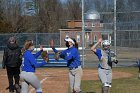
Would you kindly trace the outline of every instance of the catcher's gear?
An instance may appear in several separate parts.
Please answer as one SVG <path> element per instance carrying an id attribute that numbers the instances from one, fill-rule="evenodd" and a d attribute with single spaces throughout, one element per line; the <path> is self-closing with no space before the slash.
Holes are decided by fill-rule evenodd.
<path id="1" fill-rule="evenodd" d="M 116 56 L 114 52 L 109 49 L 108 52 L 108 65 L 111 66 L 112 69 L 112 63 L 113 61 L 116 65 L 118 63 L 118 59 L 117 61 Z"/>
<path id="2" fill-rule="evenodd" d="M 110 49 L 111 43 L 109 40 L 103 40 L 105 41 L 101 41 L 103 42 L 101 43 L 104 50 Z"/>
<path id="3" fill-rule="evenodd" d="M 102 45 L 109 46 L 107 45 L 111 45 L 110 41 L 108 40 L 104 40 L 102 43 Z"/>
<path id="4" fill-rule="evenodd" d="M 102 87 L 102 93 L 108 93 L 109 89 L 109 87 Z"/>
<path id="5" fill-rule="evenodd" d="M 54 56 L 55 60 L 59 60 L 59 52 L 58 52 L 54 54 Z"/>
<path id="6" fill-rule="evenodd" d="M 118 61 L 114 52 L 112 52 L 111 55 L 111 61 L 115 63 L 116 65 L 118 62 Z"/>
<path id="7" fill-rule="evenodd" d="M 47 51 L 43 51 L 41 54 L 42 59 L 44 59 L 47 63 L 49 60 L 48 52 Z"/>

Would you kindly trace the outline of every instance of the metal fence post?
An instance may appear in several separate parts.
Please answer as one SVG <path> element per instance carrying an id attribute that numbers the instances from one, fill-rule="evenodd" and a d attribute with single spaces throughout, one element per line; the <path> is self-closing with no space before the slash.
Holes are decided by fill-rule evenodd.
<path id="1" fill-rule="evenodd" d="M 116 0 L 114 0 L 114 51 L 116 56 L 117 54 L 116 51 L 117 53 L 116 46 Z M 116 63 L 115 66 L 116 68 Z"/>
<path id="2" fill-rule="evenodd" d="M 85 34 L 84 27 L 85 26 L 84 21 L 84 0 L 82 0 L 82 56 L 83 54 L 82 59 L 82 65 L 84 69 L 84 56 L 85 52 L 84 54 L 84 50 L 85 46 L 84 48 L 85 44 L 85 36 L 84 38 Z"/>

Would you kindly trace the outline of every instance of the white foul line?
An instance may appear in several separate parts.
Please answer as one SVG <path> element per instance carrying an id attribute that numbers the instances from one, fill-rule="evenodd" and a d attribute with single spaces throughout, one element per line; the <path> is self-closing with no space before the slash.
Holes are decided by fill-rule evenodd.
<path id="1" fill-rule="evenodd" d="M 42 84 L 47 78 L 47 77 L 43 79 L 39 82 Z M 29 93 L 31 93 L 36 89 L 32 88 Z"/>

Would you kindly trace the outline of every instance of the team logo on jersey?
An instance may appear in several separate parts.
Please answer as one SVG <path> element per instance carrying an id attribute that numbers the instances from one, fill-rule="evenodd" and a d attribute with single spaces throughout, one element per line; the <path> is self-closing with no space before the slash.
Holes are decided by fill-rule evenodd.
<path id="1" fill-rule="evenodd" d="M 67 57 L 68 56 L 72 53 L 67 53 Z"/>

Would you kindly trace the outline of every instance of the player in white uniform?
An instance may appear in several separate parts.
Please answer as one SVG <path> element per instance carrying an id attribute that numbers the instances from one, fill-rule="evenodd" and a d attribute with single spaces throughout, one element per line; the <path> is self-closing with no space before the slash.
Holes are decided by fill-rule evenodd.
<path id="1" fill-rule="evenodd" d="M 99 77 L 101 81 L 102 85 L 102 93 L 108 93 L 109 89 L 110 86 L 111 88 L 112 78 L 112 62 L 117 63 L 118 61 L 116 60 L 114 52 L 110 50 L 110 47 L 111 43 L 107 40 L 102 41 L 102 38 L 100 38 L 97 43 L 92 46 L 91 49 L 97 56 L 99 60 L 98 71 Z M 102 44 L 102 49 L 95 48 L 100 44 Z"/>

